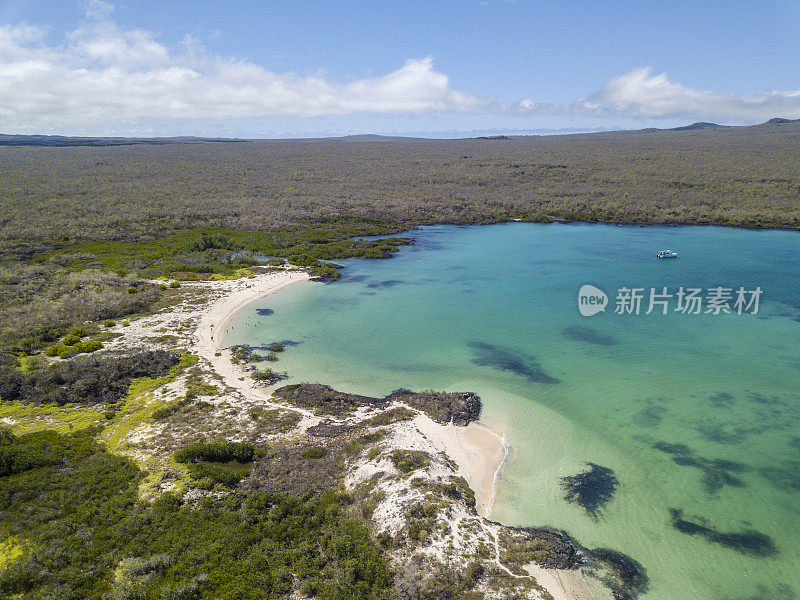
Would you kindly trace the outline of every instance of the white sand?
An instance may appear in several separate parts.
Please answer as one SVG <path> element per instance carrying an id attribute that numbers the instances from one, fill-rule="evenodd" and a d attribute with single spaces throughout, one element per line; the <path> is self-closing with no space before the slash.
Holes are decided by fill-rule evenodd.
<path id="1" fill-rule="evenodd" d="M 231 363 L 231 352 L 223 348 L 222 340 L 229 321 L 238 310 L 259 299 L 272 294 L 294 283 L 309 280 L 309 274 L 303 271 L 277 271 L 247 279 L 237 280 L 231 291 L 212 304 L 201 313 L 193 341 L 192 351 L 209 362 L 226 385 L 239 391 L 245 399 L 263 406 L 283 407 L 283 405 L 271 401 L 271 395 L 249 377 L 247 377 L 242 369 Z M 310 411 L 292 407 L 304 416 L 299 426 L 304 429 L 319 422 L 319 418 Z"/>
<path id="2" fill-rule="evenodd" d="M 494 499 L 497 474 L 503 463 L 507 451 L 500 435 L 478 423 L 471 423 L 465 427 L 450 425 L 444 426 L 436 423 L 425 415 L 420 415 L 413 422 L 419 432 L 429 440 L 437 450 L 445 452 L 458 466 L 458 474 L 464 477 L 475 492 L 476 498 L 476 509 L 481 516 L 489 516 Z"/>
<path id="3" fill-rule="evenodd" d="M 546 569 L 532 562 L 524 568 L 553 596 L 554 600 L 611 600 L 611 595 L 605 590 L 593 590 L 589 588 L 586 578 L 582 575 L 580 570 Z"/>
<path id="4" fill-rule="evenodd" d="M 232 317 L 246 305 L 295 283 L 309 280 L 309 275 L 302 271 L 278 271 L 247 279 L 237 280 L 233 283 L 223 282 L 231 290 L 201 313 L 195 334 L 193 351 L 210 363 L 227 385 L 241 392 L 246 398 L 260 403 L 274 404 L 268 392 L 256 384 L 248 376 L 242 379 L 244 371 L 230 362 L 230 352 L 222 348 L 224 335 Z M 481 515 L 488 516 L 494 499 L 497 474 L 504 460 L 506 449 L 500 436 L 480 424 L 472 423 L 468 427 L 441 426 L 422 414 L 413 421 L 416 427 L 433 445 L 436 451 L 443 451 L 459 466 L 458 471 L 468 482 L 476 494 L 476 506 Z M 299 410 L 304 416 L 303 428 L 318 421 L 317 417 L 307 410 Z"/>

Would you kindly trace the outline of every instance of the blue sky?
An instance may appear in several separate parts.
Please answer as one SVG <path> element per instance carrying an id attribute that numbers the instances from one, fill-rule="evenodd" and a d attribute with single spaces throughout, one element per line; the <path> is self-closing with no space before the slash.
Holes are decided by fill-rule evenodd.
<path id="1" fill-rule="evenodd" d="M 141 135 L 219 135 L 270 137 L 377 132 L 447 136 L 472 133 L 669 126 L 700 120 L 737 124 L 760 122 L 774 116 L 800 117 L 800 2 L 535 2 L 527 0 L 463 0 L 456 2 L 202 2 L 196 1 L 0 0 L 0 132 Z"/>

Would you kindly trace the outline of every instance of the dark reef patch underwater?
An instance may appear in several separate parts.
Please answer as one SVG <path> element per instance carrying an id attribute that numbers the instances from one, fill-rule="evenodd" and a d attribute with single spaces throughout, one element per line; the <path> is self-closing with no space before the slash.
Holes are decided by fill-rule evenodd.
<path id="1" fill-rule="evenodd" d="M 703 473 L 703 483 L 707 492 L 714 495 L 725 485 L 733 487 L 745 487 L 745 482 L 732 473 L 740 473 L 750 470 L 749 466 L 739 462 L 722 459 L 709 459 L 699 456 L 685 444 L 662 442 L 653 445 L 654 448 L 672 456 L 672 461 L 679 465 L 696 468 Z"/>
<path id="2" fill-rule="evenodd" d="M 629 556 L 613 549 L 602 548 L 587 551 L 591 558 L 602 565 L 607 571 L 604 575 L 600 575 L 598 578 L 611 590 L 614 600 L 634 600 L 648 591 L 650 583 L 645 567 L 640 563 Z M 592 569 L 592 574 L 597 577 L 599 575 Z"/>
<path id="3" fill-rule="evenodd" d="M 489 366 L 498 370 L 511 372 L 524 377 L 533 383 L 554 384 L 560 383 L 560 380 L 546 373 L 536 357 L 523 352 L 514 351 L 506 347 L 490 344 L 485 342 L 473 341 L 467 344 L 474 354 L 473 363 L 479 366 Z"/>
<path id="4" fill-rule="evenodd" d="M 577 504 L 586 510 L 590 517 L 597 519 L 605 505 L 611 500 L 619 485 L 618 481 L 612 469 L 592 463 L 587 463 L 588 469 L 575 475 L 563 477 L 561 481 L 565 492 L 564 499 L 569 502 Z"/>
<path id="5" fill-rule="evenodd" d="M 739 532 L 721 532 L 699 523 L 682 519 L 682 511 L 673 507 L 670 511 L 673 526 L 676 530 L 689 535 L 699 535 L 712 542 L 744 554 L 760 557 L 772 556 L 777 553 L 777 548 L 770 537 L 758 531 L 750 529 Z"/>

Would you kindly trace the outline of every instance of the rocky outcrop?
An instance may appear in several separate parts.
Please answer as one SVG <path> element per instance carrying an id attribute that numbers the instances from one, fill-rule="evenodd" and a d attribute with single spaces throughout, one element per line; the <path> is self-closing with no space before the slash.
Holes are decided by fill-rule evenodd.
<path id="1" fill-rule="evenodd" d="M 320 414 L 339 416 L 345 416 L 353 411 L 364 407 L 382 409 L 395 402 L 403 403 L 425 413 L 438 423 L 464 426 L 479 419 L 482 407 L 480 398 L 472 392 L 438 392 L 428 391 L 416 393 L 409 390 L 397 390 L 382 399 L 340 392 L 326 385 L 301 383 L 282 387 L 273 392 L 276 397 L 296 406 L 310 409 Z"/>
<path id="2" fill-rule="evenodd" d="M 453 423 L 458 426 L 464 426 L 479 419 L 482 407 L 480 398 L 472 392 L 425 392 L 415 393 L 408 390 L 397 390 L 385 398 L 386 401 L 399 401 L 424 412 L 438 423 L 445 424 Z"/>

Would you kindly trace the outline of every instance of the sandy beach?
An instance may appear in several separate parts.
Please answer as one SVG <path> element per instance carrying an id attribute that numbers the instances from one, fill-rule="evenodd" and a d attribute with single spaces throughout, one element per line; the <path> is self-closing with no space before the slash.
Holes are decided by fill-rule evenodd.
<path id="1" fill-rule="evenodd" d="M 476 494 L 476 509 L 481 516 L 488 517 L 494 501 L 498 476 L 506 455 L 506 447 L 500 435 L 479 423 L 471 423 L 465 427 L 450 425 L 444 426 L 436 423 L 425 415 L 420 415 L 413 422 L 417 430 L 429 440 L 437 450 L 445 452 L 459 467 L 459 474 L 465 478 Z"/>
<path id="2" fill-rule="evenodd" d="M 202 312 L 195 334 L 193 351 L 210 362 L 214 369 L 223 379 L 227 385 L 240 391 L 247 397 L 264 404 L 280 406 L 263 387 L 257 385 L 237 366 L 230 362 L 230 351 L 223 349 L 223 341 L 231 319 L 241 309 L 252 302 L 275 293 L 293 284 L 309 280 L 309 275 L 303 271 L 276 271 L 248 279 L 238 280 L 227 293 Z M 494 500 L 498 475 L 505 457 L 506 449 L 501 436 L 479 423 L 471 423 L 467 427 L 445 426 L 436 423 L 423 414 L 413 420 L 417 430 L 424 435 L 437 451 L 445 452 L 458 466 L 459 474 L 465 477 L 476 496 L 476 508 L 481 516 L 489 516 Z M 301 428 L 318 422 L 318 418 L 309 411 L 302 411 L 304 418 Z"/>
<path id="3" fill-rule="evenodd" d="M 400 447 L 423 449 L 427 451 L 445 453 L 457 467 L 457 473 L 465 478 L 475 493 L 477 513 L 483 517 L 489 517 L 496 497 L 498 482 L 509 448 L 503 436 L 478 422 L 474 422 L 465 427 L 438 424 L 425 414 L 420 414 L 411 421 L 396 430 L 396 441 Z M 215 287 L 224 294 L 201 312 L 193 339 L 192 351 L 208 361 L 227 386 L 235 388 L 250 401 L 264 405 L 283 407 L 284 403 L 276 402 L 268 390 L 254 383 L 240 366 L 231 363 L 229 350 L 224 349 L 224 338 L 232 318 L 237 312 L 250 303 L 275 293 L 293 284 L 309 280 L 309 275 L 302 271 L 277 271 L 246 279 L 220 283 Z M 536 580 L 549 591 L 555 600 L 606 600 L 590 592 L 584 577 L 577 571 L 547 570 L 532 564 L 526 568 Z M 321 419 L 310 411 L 291 407 L 302 414 L 301 429 L 319 423 Z"/>

